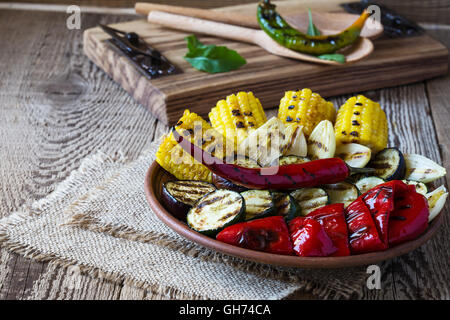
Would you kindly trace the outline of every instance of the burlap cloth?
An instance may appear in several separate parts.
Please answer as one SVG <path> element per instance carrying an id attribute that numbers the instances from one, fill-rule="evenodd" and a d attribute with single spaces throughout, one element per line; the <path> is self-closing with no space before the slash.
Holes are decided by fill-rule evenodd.
<path id="1" fill-rule="evenodd" d="M 122 157 L 114 157 L 99 153 L 84 159 L 78 169 L 56 187 L 54 192 L 0 221 L 0 245 L 25 256 L 58 265 L 70 266 L 76 271 L 145 288 L 156 295 L 168 298 L 185 299 L 282 299 L 300 288 L 323 298 L 357 298 L 362 291 L 366 277 L 365 268 L 357 268 L 334 270 L 311 270 L 276 267 L 250 262 L 218 253 L 195 244 L 183 238 L 159 221 L 146 202 L 143 189 L 145 173 L 153 160 L 157 145 L 153 144 L 135 161 L 129 162 Z"/>

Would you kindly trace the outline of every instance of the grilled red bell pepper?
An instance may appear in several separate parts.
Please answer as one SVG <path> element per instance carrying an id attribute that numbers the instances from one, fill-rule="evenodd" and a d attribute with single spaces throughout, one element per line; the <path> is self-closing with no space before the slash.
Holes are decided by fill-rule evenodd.
<path id="1" fill-rule="evenodd" d="M 378 251 L 386 249 L 387 245 L 381 241 L 378 231 L 373 219 L 370 211 L 360 196 L 345 209 L 346 220 L 349 233 L 349 243 L 352 254 L 357 254 Z"/>
<path id="2" fill-rule="evenodd" d="M 309 187 L 340 182 L 346 179 L 351 173 L 350 169 L 342 159 L 334 158 L 316 160 L 299 164 L 292 164 L 284 165 L 274 168 L 250 168 L 244 167 L 234 164 L 226 163 L 221 159 L 215 157 L 193 144 L 182 136 L 175 130 L 173 130 L 173 136 L 183 149 L 191 155 L 198 161 L 203 164 L 214 173 L 219 176 L 229 180 L 236 184 L 249 188 L 256 189 L 292 189 L 305 187 Z M 263 174 L 263 169 L 265 172 L 271 174 Z"/>
<path id="3" fill-rule="evenodd" d="M 319 208 L 315 210 L 308 214 L 305 218 L 311 218 L 321 223 L 325 231 L 332 241 L 334 245 L 338 250 L 332 256 L 346 256 L 350 254 L 350 251 L 348 241 L 348 233 L 347 226 L 344 213 L 344 204 L 340 203 L 336 203 Z"/>
<path id="4" fill-rule="evenodd" d="M 362 197 L 372 214 L 380 236 L 381 240 L 387 245 L 395 244 L 416 238 L 420 234 L 426 229 L 428 216 L 428 210 L 427 203 L 423 196 L 417 193 L 415 187 L 407 184 L 399 180 L 394 180 L 377 186 L 365 193 Z"/>
<path id="5" fill-rule="evenodd" d="M 293 250 L 287 225 L 283 217 L 279 216 L 273 216 L 271 217 L 263 218 L 240 223 L 230 226 L 226 228 L 217 234 L 216 239 L 223 242 L 237 246 L 249 249 L 277 254 L 288 255 L 293 255 Z"/>
<path id="6" fill-rule="evenodd" d="M 321 223 L 312 218 L 298 217 L 289 222 L 289 230 L 295 253 L 299 256 L 308 257 L 316 257 L 329 256 L 337 252 L 338 248 L 333 243 Z"/>
<path id="7" fill-rule="evenodd" d="M 407 241 L 415 239 L 426 230 L 428 223 L 429 210 L 428 209 L 428 202 L 424 196 L 416 192 L 415 187 L 411 185 L 408 187 L 409 191 L 400 196 L 396 197 L 394 211 L 391 213 L 389 221 L 389 245 L 395 245 Z"/>
<path id="8" fill-rule="evenodd" d="M 390 213 L 394 210 L 394 204 L 395 196 L 404 192 L 407 191 L 407 185 L 397 179 L 374 187 L 362 195 L 362 199 L 369 209 L 372 215 L 381 240 L 387 248 L 388 244 L 388 229 Z"/>
<path id="9" fill-rule="evenodd" d="M 360 253 L 384 250 L 390 246 L 414 239 L 427 229 L 428 213 L 429 215 L 427 202 L 423 195 L 417 193 L 414 186 L 406 184 L 399 180 L 393 180 L 375 187 L 365 193 L 346 208 L 346 217 L 350 235 L 349 240 L 352 253 Z"/>

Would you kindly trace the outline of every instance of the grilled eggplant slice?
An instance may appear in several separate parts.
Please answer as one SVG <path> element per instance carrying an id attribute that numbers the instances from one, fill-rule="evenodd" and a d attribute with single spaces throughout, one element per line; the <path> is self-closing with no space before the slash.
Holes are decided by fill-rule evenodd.
<path id="1" fill-rule="evenodd" d="M 189 227 L 196 231 L 209 236 L 215 236 L 219 231 L 228 226 L 235 223 L 240 222 L 245 218 L 245 201 L 241 194 L 228 190 L 216 190 L 202 197 L 189 211 L 186 218 Z"/>
<path id="2" fill-rule="evenodd" d="M 301 210 L 296 200 L 290 195 L 285 193 L 277 192 L 273 192 L 272 195 L 276 210 L 276 214 L 284 217 L 288 221 L 300 215 Z"/>
<path id="3" fill-rule="evenodd" d="M 368 177 L 364 177 L 357 181 L 356 182 L 355 184 L 361 194 L 363 194 L 369 190 L 380 184 L 385 183 L 386 181 L 378 177 L 372 176 Z"/>
<path id="4" fill-rule="evenodd" d="M 365 167 L 371 158 L 371 149 L 367 147 L 360 144 L 352 143 L 347 144 L 342 144 L 336 148 L 336 156 L 342 159 L 350 166 L 356 168 L 361 168 Z"/>
<path id="5" fill-rule="evenodd" d="M 444 206 L 447 198 L 448 197 L 448 193 L 445 187 L 443 185 L 431 192 L 426 194 L 425 197 L 427 198 L 429 209 L 429 217 L 428 221 L 430 222 L 440 213 Z"/>
<path id="6" fill-rule="evenodd" d="M 431 182 L 446 175 L 446 169 L 435 162 L 423 156 L 415 154 L 405 154 L 406 170 L 406 179 L 411 180 L 427 183 Z"/>
<path id="7" fill-rule="evenodd" d="M 249 190 L 241 193 L 241 194 L 245 201 L 245 221 L 249 220 L 254 219 L 266 217 L 275 214 L 275 206 L 270 191 L 266 190 Z"/>
<path id="8" fill-rule="evenodd" d="M 329 184 L 323 187 L 328 194 L 330 202 L 332 203 L 343 203 L 345 208 L 351 203 L 358 198 L 359 194 L 358 188 L 353 184 L 349 182 L 341 182 L 334 184 Z"/>
<path id="9" fill-rule="evenodd" d="M 414 185 L 417 192 L 421 194 L 425 195 L 428 193 L 428 189 L 426 185 L 424 183 L 416 181 L 410 180 L 401 180 L 405 183 L 409 185 Z"/>
<path id="10" fill-rule="evenodd" d="M 212 183 L 219 189 L 224 189 L 231 190 L 237 192 L 242 192 L 248 190 L 248 188 L 241 186 L 235 184 L 229 180 L 221 177 L 213 173 L 212 176 Z"/>
<path id="11" fill-rule="evenodd" d="M 173 215 L 179 219 L 184 220 L 186 219 L 186 215 L 190 208 L 201 198 L 205 195 L 217 189 L 210 183 L 201 181 L 180 180 L 178 181 L 169 181 L 164 183 L 162 187 L 161 199 L 164 205 Z"/>
<path id="12" fill-rule="evenodd" d="M 376 154 L 373 160 L 369 162 L 368 167 L 376 169 L 375 175 L 387 181 L 394 180 L 400 180 L 404 179 L 406 171 L 406 166 L 405 159 L 402 153 L 396 148 L 386 148 Z M 420 181 L 420 180 L 409 178 L 407 179 Z"/>
<path id="13" fill-rule="evenodd" d="M 225 178 L 219 176 L 213 173 L 212 176 L 212 181 L 215 186 L 219 189 L 225 189 L 234 191 L 238 192 L 242 192 L 247 190 L 249 189 L 244 187 L 236 184 Z M 254 160 L 242 155 L 237 155 L 233 162 L 234 163 L 244 167 L 254 168 L 258 168 L 259 167 L 258 163 Z"/>
<path id="14" fill-rule="evenodd" d="M 329 204 L 329 195 L 324 189 L 320 188 L 304 188 L 298 189 L 289 194 L 296 200 L 300 207 L 300 215 L 305 216 L 309 213 L 319 208 Z"/>

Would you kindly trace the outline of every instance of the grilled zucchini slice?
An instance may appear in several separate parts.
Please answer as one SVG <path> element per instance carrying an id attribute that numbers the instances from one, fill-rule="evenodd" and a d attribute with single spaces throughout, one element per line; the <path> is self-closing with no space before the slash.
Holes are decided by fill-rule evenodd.
<path id="1" fill-rule="evenodd" d="M 217 189 L 210 183 L 201 181 L 180 180 L 178 181 L 169 181 L 164 183 L 162 187 L 161 199 L 165 207 L 177 218 L 184 220 L 189 209 L 201 198 L 205 195 Z"/>
<path id="2" fill-rule="evenodd" d="M 289 194 L 296 200 L 300 207 L 300 215 L 304 216 L 313 211 L 330 203 L 328 193 L 324 189 L 320 188 L 304 188 L 298 189 Z"/>
<path id="3" fill-rule="evenodd" d="M 346 208 L 351 202 L 357 199 L 359 195 L 359 191 L 357 187 L 353 184 L 349 182 L 341 182 L 334 184 L 329 184 L 323 187 L 328 194 L 330 202 L 333 203 L 343 203 Z"/>
<path id="4" fill-rule="evenodd" d="M 209 236 L 214 236 L 224 228 L 235 223 L 242 221 L 245 216 L 245 202 L 243 197 L 239 193 L 228 190 L 216 190 L 202 197 L 189 211 L 186 219 L 189 227 L 196 231 Z"/>
<path id="5" fill-rule="evenodd" d="M 278 159 L 277 160 L 274 164 L 275 165 L 282 165 L 293 164 L 309 162 L 310 160 L 309 158 L 305 157 L 298 156 L 294 155 L 290 155 L 286 156 L 283 156 Z"/>
<path id="6" fill-rule="evenodd" d="M 272 195 L 276 210 L 276 214 L 284 217 L 288 221 L 300 215 L 301 210 L 296 200 L 290 195 L 285 193 L 277 192 L 273 192 Z"/>
<path id="7" fill-rule="evenodd" d="M 257 162 L 257 161 L 250 158 L 246 156 L 241 155 L 237 155 L 234 160 L 233 163 L 243 167 L 252 168 L 258 168 L 260 167 Z"/>
<path id="8" fill-rule="evenodd" d="M 245 201 L 245 220 L 249 220 L 254 219 L 265 217 L 275 214 L 275 206 L 270 191 L 266 190 L 249 190 L 241 193 L 241 194 Z"/>
<path id="9" fill-rule="evenodd" d="M 375 175 L 387 181 L 394 180 L 400 180 L 404 179 L 406 171 L 406 166 L 405 159 L 402 153 L 396 148 L 386 148 L 376 154 L 374 159 L 368 163 L 368 167 L 376 169 Z M 415 178 L 410 180 L 416 180 Z"/>
<path id="10" fill-rule="evenodd" d="M 372 176 L 370 177 L 364 177 L 357 181 L 356 182 L 355 184 L 361 194 L 363 194 L 369 190 L 380 184 L 385 183 L 386 181 L 378 177 Z"/>
<path id="11" fill-rule="evenodd" d="M 405 183 L 409 185 L 414 185 L 417 192 L 421 194 L 425 195 L 428 193 L 428 189 L 426 185 L 424 183 L 416 181 L 410 180 L 401 180 Z"/>

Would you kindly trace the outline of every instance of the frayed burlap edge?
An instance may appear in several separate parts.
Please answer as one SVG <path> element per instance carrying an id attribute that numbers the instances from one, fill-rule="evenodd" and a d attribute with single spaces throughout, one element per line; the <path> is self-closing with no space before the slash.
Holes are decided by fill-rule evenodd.
<path id="1" fill-rule="evenodd" d="M 8 228 L 15 226 L 46 213 L 46 209 L 52 204 L 59 201 L 68 195 L 68 191 L 73 187 L 73 179 L 77 179 L 76 175 L 86 174 L 86 171 L 95 170 L 99 163 L 110 164 L 125 164 L 128 162 L 127 158 L 120 154 L 110 156 L 100 152 L 83 160 L 79 168 L 71 173 L 68 178 L 60 183 L 53 192 L 46 197 L 36 201 L 33 204 L 24 206 L 18 211 L 0 220 L 0 246 L 11 252 L 15 253 L 27 258 L 42 262 L 48 263 L 52 266 L 67 268 L 76 267 L 80 274 L 103 279 L 114 283 L 127 285 L 142 289 L 147 291 L 147 298 L 151 299 L 154 295 L 155 298 L 171 299 L 192 300 L 209 299 L 206 297 L 193 294 L 189 294 L 166 285 L 161 285 L 135 279 L 131 276 L 124 275 L 119 273 L 105 271 L 100 268 L 91 265 L 87 265 L 71 259 L 66 258 L 56 254 L 43 252 L 33 246 L 14 241 L 8 236 Z M 283 296 L 287 296 L 296 290 L 296 288 L 289 288 L 279 294 Z M 115 177 L 118 172 L 114 172 L 110 177 L 100 182 L 100 184 L 109 181 Z M 78 198 L 80 199 L 86 198 L 92 192 L 88 192 Z"/>
<path id="2" fill-rule="evenodd" d="M 19 211 L 10 215 L 0 221 L 0 245 L 10 251 L 40 262 L 46 262 L 52 265 L 66 268 L 76 266 L 81 274 L 103 279 L 116 283 L 130 285 L 145 290 L 155 297 L 169 299 L 185 299 L 189 300 L 200 299 L 208 299 L 206 297 L 185 293 L 177 289 L 143 281 L 119 273 L 107 272 L 97 267 L 85 264 L 50 253 L 45 253 L 34 247 L 11 240 L 8 235 L 8 228 L 45 213 L 48 206 L 68 195 L 68 191 L 72 186 L 73 175 L 84 174 L 90 170 L 96 170 L 97 163 L 114 164 L 126 164 L 127 160 L 122 154 L 111 156 L 99 153 L 83 160 L 79 168 L 71 173 L 69 177 L 58 185 L 53 192 L 46 197 L 37 201 L 30 206 L 25 206 Z M 289 282 L 294 281 L 298 286 L 293 288 L 289 288 L 278 293 L 278 297 L 286 297 L 299 290 L 316 295 L 321 298 L 351 298 L 358 294 L 354 288 L 343 287 L 336 290 L 331 290 L 325 284 L 318 285 L 310 281 L 299 278 L 291 273 L 275 270 L 272 266 L 249 262 L 206 249 L 199 250 L 196 244 L 185 242 L 190 244 L 183 250 L 185 254 L 196 257 L 224 263 L 230 263 L 241 270 L 254 273 L 257 264 L 258 275 L 266 275 Z M 155 240 L 155 235 L 149 235 L 144 233 L 136 235 L 136 230 L 115 226 L 106 226 L 97 221 L 92 220 L 89 216 L 80 214 L 69 224 L 97 232 L 105 232 L 115 237 L 138 241 L 148 241 Z M 95 195 L 95 190 L 101 191 L 101 185 L 117 177 L 116 171 L 110 177 L 102 181 L 70 204 L 66 210 L 72 210 L 77 202 L 84 201 Z M 161 241 L 170 241 L 170 239 L 162 239 Z"/>
<path id="3" fill-rule="evenodd" d="M 146 290 L 150 299 L 154 296 L 159 298 L 170 299 L 182 299 L 197 300 L 206 298 L 191 294 L 187 294 L 177 289 L 137 280 L 131 277 L 117 273 L 107 272 L 93 266 L 86 265 L 70 259 L 65 258 L 55 254 L 47 253 L 42 252 L 32 246 L 13 241 L 8 235 L 8 228 L 20 224 L 27 220 L 44 214 L 47 206 L 67 194 L 67 190 L 70 190 L 72 184 L 70 179 L 74 179 L 74 175 L 81 174 L 86 171 L 95 170 L 98 163 L 111 164 L 125 164 L 129 162 L 127 158 L 120 152 L 110 155 L 100 152 L 83 160 L 79 168 L 71 173 L 68 178 L 60 183 L 53 192 L 46 197 L 36 201 L 32 204 L 23 206 L 20 210 L 0 220 L 0 246 L 11 252 L 18 254 L 26 258 L 32 259 L 41 262 L 49 263 L 50 265 L 64 268 L 77 267 L 81 274 L 103 279 L 119 284 L 129 285 L 138 288 Z"/>
<path id="4" fill-rule="evenodd" d="M 327 284 L 318 283 L 314 281 L 302 279 L 288 270 L 282 270 L 269 265 L 243 260 L 239 258 L 226 255 L 206 248 L 200 247 L 196 244 L 183 239 L 179 240 L 166 235 L 153 232 L 147 232 L 139 231 L 130 227 L 105 224 L 98 219 L 87 214 L 78 213 L 73 215 L 70 220 L 65 225 L 76 227 L 95 232 L 105 233 L 118 238 L 146 243 L 151 243 L 155 245 L 160 245 L 166 248 L 177 251 L 189 256 L 213 262 L 221 263 L 225 263 L 238 270 L 277 280 L 294 283 L 298 283 L 298 288 L 287 290 L 285 297 L 299 290 L 306 293 L 310 293 L 323 299 L 331 298 L 336 299 L 344 299 L 355 298 L 359 296 L 358 292 L 351 288 L 340 288 L 330 289 Z"/>
<path id="5" fill-rule="evenodd" d="M 167 286 L 160 285 L 137 280 L 131 277 L 122 275 L 118 273 L 106 272 L 96 267 L 87 265 L 68 259 L 66 259 L 54 254 L 42 253 L 38 250 L 29 246 L 10 241 L 9 237 L 6 236 L 4 232 L 0 232 L 0 242 L 3 247 L 10 251 L 21 255 L 26 258 L 32 259 L 41 262 L 47 262 L 54 266 L 68 268 L 73 266 L 77 267 L 80 273 L 86 275 L 96 278 L 99 278 L 119 284 L 133 286 L 147 291 L 147 298 L 152 298 L 152 295 L 156 297 L 165 299 L 190 300 L 205 300 L 209 298 L 185 293 L 180 290 Z M 291 288 L 282 291 L 279 295 L 286 297 L 298 290 L 298 288 Z"/>
<path id="6" fill-rule="evenodd" d="M 98 185 L 90 190 L 81 197 L 71 203 L 64 212 L 69 218 L 66 224 L 72 226 L 95 232 L 108 234 L 114 237 L 119 238 L 162 246 L 171 250 L 177 251 L 188 256 L 217 263 L 225 263 L 238 270 L 273 279 L 298 284 L 298 289 L 292 291 L 301 290 L 307 293 L 311 293 L 321 298 L 347 299 L 360 296 L 363 291 L 351 286 L 334 284 L 332 289 L 327 281 L 320 281 L 308 280 L 282 268 L 245 260 L 220 253 L 198 245 L 190 241 L 183 239 L 176 239 L 168 235 L 152 232 L 141 231 L 127 226 L 107 224 L 92 216 L 92 214 L 81 212 L 79 208 L 96 199 L 104 191 L 104 187 L 108 182 L 112 182 L 120 176 L 119 172 L 113 175 L 104 183 Z M 361 275 L 361 279 L 354 280 L 364 283 L 363 275 Z"/>
<path id="7" fill-rule="evenodd" d="M 21 255 L 27 258 L 42 262 L 47 262 L 55 266 L 66 268 L 76 266 L 81 274 L 87 275 L 95 278 L 99 278 L 119 284 L 129 285 L 138 288 L 146 290 L 153 295 L 167 299 L 198 300 L 205 299 L 204 297 L 188 294 L 181 291 L 167 286 L 163 286 L 155 284 L 151 284 L 146 282 L 137 280 L 117 273 L 106 272 L 96 267 L 85 265 L 75 261 L 63 258 L 54 254 L 42 253 L 38 250 L 25 245 L 13 242 L 2 232 L 0 232 L 0 242 L 3 247 L 10 251 Z"/>

